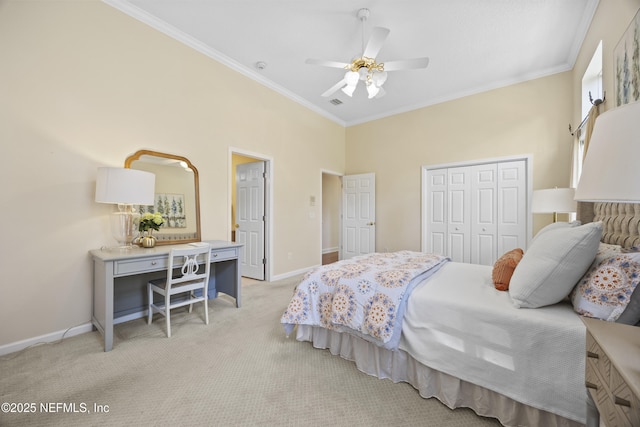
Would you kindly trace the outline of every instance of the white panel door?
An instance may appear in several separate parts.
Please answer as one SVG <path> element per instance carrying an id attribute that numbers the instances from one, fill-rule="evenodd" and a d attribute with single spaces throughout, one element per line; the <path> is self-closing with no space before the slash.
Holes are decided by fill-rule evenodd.
<path id="1" fill-rule="evenodd" d="M 470 166 L 471 176 L 471 212 L 472 216 L 471 223 L 471 263 L 487 265 L 493 265 L 497 257 L 497 216 L 496 212 L 497 206 L 497 174 L 498 166 L 494 163 Z"/>
<path id="2" fill-rule="evenodd" d="M 265 264 L 265 218 L 264 214 L 265 162 L 253 162 L 237 165 L 236 170 L 236 198 L 237 202 L 236 215 L 236 241 L 243 244 L 241 251 L 241 272 L 242 276 L 260 280 L 264 280 Z"/>
<path id="3" fill-rule="evenodd" d="M 471 216 L 470 193 L 471 188 L 470 183 L 470 172 L 468 168 L 462 167 L 448 169 L 448 193 L 447 191 L 448 203 L 447 208 L 448 212 L 447 235 L 448 255 L 452 261 L 461 262 L 470 262 L 471 257 L 470 220 Z"/>
<path id="4" fill-rule="evenodd" d="M 454 261 L 488 265 L 492 265 L 503 253 L 518 247 L 525 249 L 530 228 L 527 203 L 530 189 L 528 183 L 528 159 L 512 159 L 427 169 L 423 183 L 423 251 L 444 254 Z"/>
<path id="5" fill-rule="evenodd" d="M 343 213 L 342 248 L 341 255 L 342 259 L 347 259 L 355 256 L 375 252 L 375 174 L 369 174 L 343 176 Z"/>
<path id="6" fill-rule="evenodd" d="M 426 225 L 428 235 L 426 252 L 447 255 L 447 205 L 448 201 L 447 192 L 447 182 L 448 178 L 447 169 L 436 169 L 427 171 L 427 195 L 428 193 L 427 210 L 428 208 Z"/>
<path id="7" fill-rule="evenodd" d="M 527 242 L 526 229 L 527 231 L 527 207 L 526 164 L 524 160 L 510 162 L 498 163 L 498 210 L 497 214 L 498 230 L 497 253 L 500 255 L 514 248 L 526 248 Z"/>

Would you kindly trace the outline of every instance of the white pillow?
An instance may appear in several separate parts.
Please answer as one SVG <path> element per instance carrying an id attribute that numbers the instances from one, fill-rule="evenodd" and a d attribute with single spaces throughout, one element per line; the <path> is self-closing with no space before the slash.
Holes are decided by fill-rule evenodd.
<path id="1" fill-rule="evenodd" d="M 602 222 L 596 222 L 574 227 L 562 227 L 550 229 L 539 235 L 532 243 L 515 270 L 510 283 L 509 291 L 513 304 L 520 308 L 535 308 L 558 303 L 568 295 L 589 267 L 594 259 L 599 246 L 599 241 L 602 234 Z"/>
<path id="2" fill-rule="evenodd" d="M 546 232 L 554 229 L 563 228 L 576 227 L 581 225 L 581 222 L 578 220 L 570 222 L 556 222 L 549 224 L 544 227 L 535 235 L 530 244 L 530 245 L 540 236 Z"/>

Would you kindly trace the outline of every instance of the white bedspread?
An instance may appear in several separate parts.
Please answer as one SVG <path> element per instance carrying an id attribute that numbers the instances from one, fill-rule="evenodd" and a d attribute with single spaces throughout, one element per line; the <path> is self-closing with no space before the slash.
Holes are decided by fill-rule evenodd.
<path id="1" fill-rule="evenodd" d="M 491 281 L 491 267 L 450 262 L 428 279 L 416 286 L 406 308 L 400 347 L 424 365 L 500 393 L 522 403 L 558 414 L 573 420 L 584 422 L 586 411 L 586 390 L 584 384 L 585 358 L 585 327 L 569 304 L 562 303 L 548 307 L 534 309 L 514 308 L 507 292 L 496 291 Z"/>

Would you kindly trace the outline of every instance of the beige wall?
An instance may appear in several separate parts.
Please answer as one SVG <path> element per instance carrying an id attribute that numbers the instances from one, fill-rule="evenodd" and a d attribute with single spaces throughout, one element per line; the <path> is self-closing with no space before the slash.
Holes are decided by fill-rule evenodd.
<path id="1" fill-rule="evenodd" d="M 229 146 L 273 158 L 274 216 L 273 275 L 281 275 L 320 264 L 321 232 L 321 213 L 319 205 L 313 219 L 309 214 L 308 195 L 321 195 L 321 170 L 344 171 L 345 129 L 115 9 L 97 0 L 73 1 L 5 1 L 0 2 L 0 139 L 3 150 L 1 179 L 2 185 L 0 233 L 4 247 L 0 263 L 0 346 L 85 324 L 90 320 L 92 285 L 89 249 L 115 244 L 110 235 L 108 215 L 114 208 L 94 202 L 95 175 L 98 166 L 123 166 L 126 157 L 143 148 L 186 156 L 199 169 L 200 181 L 202 239 L 227 239 L 230 235 Z"/>
<path id="2" fill-rule="evenodd" d="M 377 180 L 377 249 L 420 249 L 420 166 L 522 154 L 533 155 L 533 188 L 568 185 L 571 138 L 566 127 L 580 122 L 579 84 L 598 40 L 603 39 L 605 90 L 613 95 L 612 50 L 640 5 L 640 0 L 602 0 L 573 71 L 461 99 L 345 129 L 323 118 L 97 0 L 5 1 L 0 3 L 0 140 L 3 150 L 0 235 L 5 246 L 0 263 L 0 346 L 88 323 L 91 312 L 91 270 L 88 250 L 116 243 L 110 238 L 108 216 L 113 208 L 93 202 L 97 166 L 120 166 L 127 156 L 142 148 L 183 155 L 192 161 L 200 173 L 202 235 L 204 239 L 227 239 L 230 234 L 230 146 L 273 159 L 274 201 L 274 227 L 273 274 L 283 275 L 319 264 L 322 237 L 320 205 L 309 207 L 309 197 L 322 195 L 321 170 L 353 173 L 376 172 Z"/>
<path id="3" fill-rule="evenodd" d="M 582 121 L 580 90 L 582 78 L 597 47 L 598 43 L 602 40 L 603 83 L 603 88 L 607 96 L 605 103 L 600 106 L 600 113 L 615 107 L 614 79 L 615 79 L 613 51 L 636 14 L 640 8 L 640 0 L 600 0 L 596 13 L 576 61 L 573 71 L 573 80 L 574 100 L 572 122 L 576 126 Z"/>
<path id="4" fill-rule="evenodd" d="M 580 124 L 581 80 L 598 42 L 603 39 L 603 71 L 604 89 L 609 94 L 613 94 L 613 51 L 621 36 L 640 7 L 640 0 L 602 0 L 578 57 L 574 70 L 449 102 L 353 127 L 347 128 L 347 174 L 376 172 L 377 227 L 376 244 L 377 250 L 420 249 L 420 166 L 523 154 L 531 154 L 533 159 L 533 189 L 570 185 L 570 162 L 572 138 L 568 130 L 568 124 Z M 550 215 L 533 215 L 533 235 L 552 219 Z M 605 109 L 613 108 L 613 95 L 605 104 Z"/>
<path id="5" fill-rule="evenodd" d="M 421 166 L 527 154 L 532 156 L 534 188 L 568 185 L 571 148 L 571 137 L 568 130 L 572 104 L 571 73 L 568 72 L 468 97 L 353 127 L 347 129 L 347 174 L 371 172 L 376 173 L 376 250 L 398 250 L 403 249 L 420 250 Z"/>

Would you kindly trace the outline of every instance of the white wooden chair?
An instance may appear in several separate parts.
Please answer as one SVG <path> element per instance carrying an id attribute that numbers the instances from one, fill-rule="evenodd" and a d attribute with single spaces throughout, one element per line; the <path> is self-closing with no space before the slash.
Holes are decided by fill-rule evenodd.
<path id="1" fill-rule="evenodd" d="M 209 323 L 208 312 L 208 297 L 207 293 L 210 274 L 211 252 L 209 243 L 197 243 L 178 249 L 174 248 L 170 251 L 166 278 L 149 281 L 147 285 L 148 301 L 148 324 L 151 324 L 153 313 L 157 312 L 165 316 L 167 337 L 171 337 L 170 316 L 170 310 L 179 307 L 189 305 L 189 310 L 191 314 L 193 304 L 197 302 L 204 302 L 205 325 Z M 154 303 L 154 292 L 163 296 L 162 302 Z M 186 298 L 182 297 L 173 301 L 171 297 L 180 294 L 186 294 Z M 196 290 L 201 290 L 201 295 L 196 295 Z"/>

